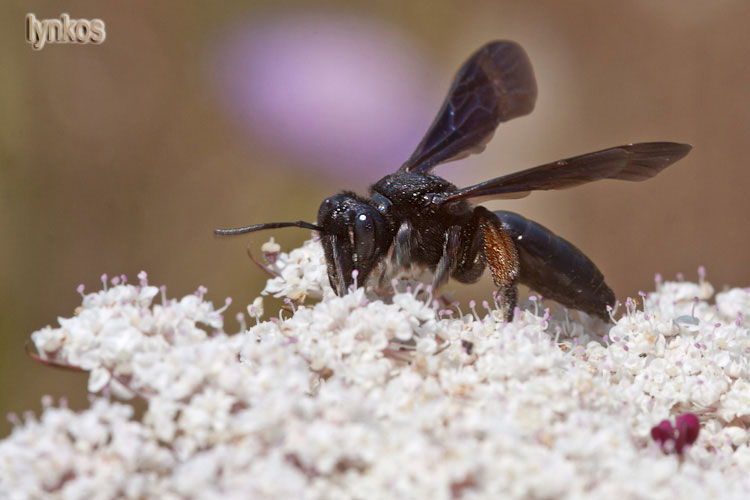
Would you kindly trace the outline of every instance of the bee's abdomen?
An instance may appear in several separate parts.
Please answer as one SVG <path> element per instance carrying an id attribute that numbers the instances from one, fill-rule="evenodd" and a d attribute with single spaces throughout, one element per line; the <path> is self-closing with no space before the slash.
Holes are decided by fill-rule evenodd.
<path id="1" fill-rule="evenodd" d="M 605 282 L 603 275 L 593 262 L 576 247 L 566 240 L 558 236 L 543 226 L 516 213 L 498 210 L 495 214 L 499 218 L 517 246 L 520 264 L 520 282 L 530 287 L 545 297 L 550 298 L 565 306 L 581 310 L 608 320 L 607 306 L 615 303 L 615 295 Z"/>

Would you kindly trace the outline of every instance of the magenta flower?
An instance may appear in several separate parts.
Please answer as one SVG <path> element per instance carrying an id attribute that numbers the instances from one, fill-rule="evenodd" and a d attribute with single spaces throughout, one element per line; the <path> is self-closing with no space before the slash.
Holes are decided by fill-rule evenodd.
<path id="1" fill-rule="evenodd" d="M 664 420 L 659 424 L 651 429 L 651 435 L 654 441 L 658 442 L 664 452 L 675 452 L 681 455 L 685 446 L 693 444 L 699 435 L 700 425 L 698 418 L 693 413 L 686 413 L 676 418 L 674 427 L 669 420 Z"/>

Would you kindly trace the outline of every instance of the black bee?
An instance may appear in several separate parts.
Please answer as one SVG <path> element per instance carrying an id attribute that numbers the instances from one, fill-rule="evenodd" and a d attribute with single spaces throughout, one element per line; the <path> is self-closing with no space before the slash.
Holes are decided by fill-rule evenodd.
<path id="1" fill-rule="evenodd" d="M 476 282 L 487 265 L 503 299 L 505 319 L 511 320 L 517 301 L 517 283 L 522 283 L 563 305 L 607 319 L 607 306 L 614 303 L 615 297 L 596 265 L 573 245 L 544 227 L 513 212 L 488 210 L 468 203 L 480 199 L 520 198 L 535 190 L 563 189 L 602 179 L 641 181 L 652 177 L 687 154 L 691 145 L 663 142 L 629 144 L 562 160 L 503 176 L 461 189 L 430 172 L 436 165 L 481 152 L 499 123 L 530 113 L 535 105 L 537 90 L 533 71 L 526 53 L 517 43 L 496 40 L 481 47 L 459 69 L 446 98 L 434 121 L 410 158 L 394 173 L 386 176 L 372 186 L 368 198 L 346 191 L 323 200 L 315 224 L 302 221 L 259 224 L 243 228 L 214 231 L 220 235 L 234 235 L 265 229 L 293 226 L 317 231 L 322 239 L 330 285 L 340 296 L 354 283 L 353 271 L 357 271 L 357 283 L 364 284 L 373 270 L 382 263 L 396 270 L 416 264 L 434 271 L 435 288 L 452 278 L 464 283 Z"/>

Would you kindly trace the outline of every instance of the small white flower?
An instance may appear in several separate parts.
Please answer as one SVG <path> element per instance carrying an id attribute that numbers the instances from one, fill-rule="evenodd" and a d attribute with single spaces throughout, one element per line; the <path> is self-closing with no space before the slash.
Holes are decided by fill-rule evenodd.
<path id="1" fill-rule="evenodd" d="M 275 263 L 281 251 L 281 247 L 278 243 L 277 244 L 272 236 L 269 241 L 263 244 L 261 248 L 264 258 L 267 263 L 271 265 L 275 264 Z"/>
<path id="2" fill-rule="evenodd" d="M 736 321 L 741 326 L 750 327 L 750 314 L 747 313 L 750 311 L 750 288 L 733 288 L 733 289 L 717 294 L 716 299 L 717 306 L 720 313 L 727 322 Z"/>
<path id="3" fill-rule="evenodd" d="M 111 377 L 110 372 L 106 369 L 102 367 L 95 367 L 91 372 L 89 376 L 88 387 L 88 391 L 94 393 L 101 391 L 105 386 L 109 384 Z"/>
<path id="4" fill-rule="evenodd" d="M 264 313 L 263 305 L 263 301 L 262 297 L 257 297 L 253 302 L 253 303 L 247 306 L 247 310 L 250 317 L 255 318 L 256 320 L 262 317 Z"/>

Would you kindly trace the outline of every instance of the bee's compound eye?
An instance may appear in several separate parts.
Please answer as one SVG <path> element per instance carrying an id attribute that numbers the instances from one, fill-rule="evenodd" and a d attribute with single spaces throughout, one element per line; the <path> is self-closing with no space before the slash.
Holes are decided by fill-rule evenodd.
<path id="1" fill-rule="evenodd" d="M 356 251 L 360 259 L 367 259 L 371 257 L 375 249 L 375 230 L 372 216 L 365 213 L 360 213 L 356 215 L 354 222 L 354 232 L 356 247 Z"/>

